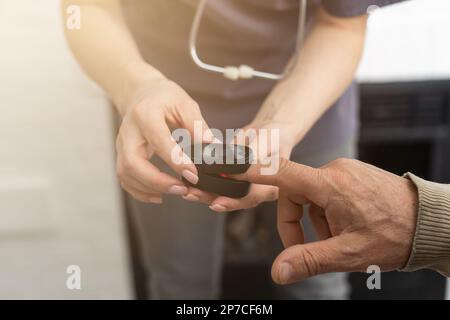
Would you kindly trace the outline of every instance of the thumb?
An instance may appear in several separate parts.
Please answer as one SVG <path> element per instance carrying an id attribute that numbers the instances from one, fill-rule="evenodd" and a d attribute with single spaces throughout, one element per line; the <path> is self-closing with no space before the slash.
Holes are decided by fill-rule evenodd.
<path id="1" fill-rule="evenodd" d="M 272 267 L 272 277 L 275 282 L 279 284 L 288 284 L 303 280 L 316 275 L 332 272 L 346 272 L 358 270 L 354 255 L 349 252 L 348 248 L 351 247 L 351 239 L 347 239 L 346 235 L 341 235 L 321 241 L 314 242 L 306 244 L 295 245 L 284 250 L 275 260 Z"/>
<path id="2" fill-rule="evenodd" d="M 192 137 L 192 141 L 195 143 L 200 143 L 204 142 L 209 143 L 221 143 L 218 139 L 214 137 L 214 133 L 209 127 L 202 114 L 198 104 L 193 103 L 188 111 L 182 114 L 183 122 L 183 126 L 191 133 Z"/>

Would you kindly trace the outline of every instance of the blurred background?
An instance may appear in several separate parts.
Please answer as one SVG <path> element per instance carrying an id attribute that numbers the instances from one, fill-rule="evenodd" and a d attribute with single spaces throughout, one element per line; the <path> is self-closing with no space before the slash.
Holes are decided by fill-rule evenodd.
<path id="1" fill-rule="evenodd" d="M 0 273 L 0 299 L 131 299 L 145 297 L 140 279 L 140 262 L 136 254 L 136 242 L 128 223 L 126 204 L 117 183 L 114 166 L 115 115 L 105 94 L 82 73 L 69 51 L 64 38 L 58 0 L 0 0 Z M 446 0 L 412 0 L 395 6 L 372 11 L 365 54 L 357 76 L 360 83 L 361 113 L 360 158 L 398 174 L 411 171 L 431 180 L 450 183 L 450 18 L 450 2 Z M 223 278 L 224 298 L 248 298 L 271 297 L 269 270 L 271 258 L 263 249 L 271 230 L 262 230 L 257 220 L 243 233 L 229 220 L 226 262 Z M 445 278 L 433 272 L 421 271 L 410 274 L 390 273 L 382 277 L 382 290 L 368 291 L 365 286 L 367 274 L 351 274 L 352 298 L 427 298 L 442 299 L 450 294 Z M 80 265 L 82 272 L 82 290 L 68 290 L 66 286 L 66 268 L 70 265 Z"/>

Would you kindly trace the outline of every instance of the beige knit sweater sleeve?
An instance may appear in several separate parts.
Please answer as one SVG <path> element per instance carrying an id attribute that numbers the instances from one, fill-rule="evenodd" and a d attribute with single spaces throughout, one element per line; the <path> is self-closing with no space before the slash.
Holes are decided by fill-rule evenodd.
<path id="1" fill-rule="evenodd" d="M 427 268 L 435 270 L 450 278 L 450 185 L 434 183 L 422 179 L 408 172 L 405 177 L 409 178 L 417 187 L 419 199 L 419 207 L 417 223 L 412 250 L 407 264 L 401 271 L 412 271 L 423 268 Z"/>

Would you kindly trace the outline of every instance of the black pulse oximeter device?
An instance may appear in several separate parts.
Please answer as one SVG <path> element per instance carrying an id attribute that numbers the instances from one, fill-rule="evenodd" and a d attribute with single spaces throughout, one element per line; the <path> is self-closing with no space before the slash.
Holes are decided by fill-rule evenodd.
<path id="1" fill-rule="evenodd" d="M 199 180 L 195 185 L 183 178 L 183 182 L 188 185 L 199 189 L 205 191 L 232 198 L 241 198 L 247 195 L 249 191 L 250 183 L 246 181 L 240 181 L 229 178 L 229 174 L 238 174 L 245 173 L 248 169 L 252 160 L 252 155 L 251 150 L 248 146 L 229 144 L 198 144 L 191 146 L 190 158 L 197 167 Z"/>

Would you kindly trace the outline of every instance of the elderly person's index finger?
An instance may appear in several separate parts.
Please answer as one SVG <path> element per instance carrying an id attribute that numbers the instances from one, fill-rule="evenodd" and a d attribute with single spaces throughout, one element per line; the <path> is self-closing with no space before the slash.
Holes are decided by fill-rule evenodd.
<path id="1" fill-rule="evenodd" d="M 265 166 L 261 164 L 253 164 L 245 173 L 232 177 L 239 180 L 245 180 L 253 183 L 271 185 L 277 186 L 281 189 L 285 190 L 289 193 L 294 194 L 300 194 L 315 202 L 319 205 L 323 204 L 327 197 L 326 191 L 330 191 L 330 189 L 322 178 L 320 169 L 317 169 L 300 164 L 284 159 L 280 159 L 278 170 L 275 171 L 271 174 L 264 174 L 264 170 Z"/>

